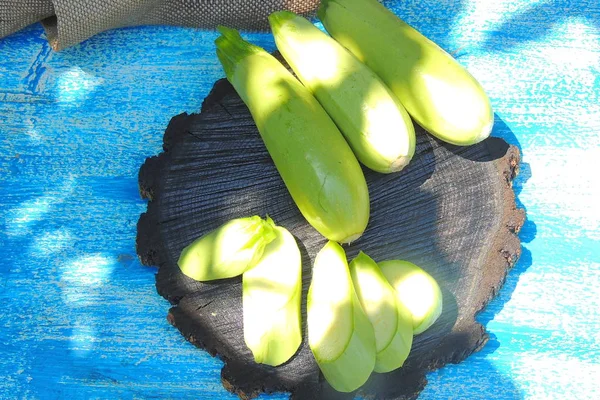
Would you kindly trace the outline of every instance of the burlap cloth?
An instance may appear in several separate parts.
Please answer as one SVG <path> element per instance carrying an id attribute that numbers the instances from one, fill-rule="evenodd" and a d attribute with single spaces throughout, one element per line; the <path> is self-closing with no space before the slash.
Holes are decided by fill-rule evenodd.
<path id="1" fill-rule="evenodd" d="M 168 25 L 207 28 L 213 28 L 220 24 L 247 30 L 262 30 L 268 28 L 267 17 L 271 12 L 285 9 L 309 16 L 319 4 L 319 0 L 0 0 L 0 38 L 17 31 L 30 24 L 41 21 L 46 31 L 48 40 L 56 51 L 78 43 L 100 32 L 110 29 L 129 26 L 146 25 Z"/>

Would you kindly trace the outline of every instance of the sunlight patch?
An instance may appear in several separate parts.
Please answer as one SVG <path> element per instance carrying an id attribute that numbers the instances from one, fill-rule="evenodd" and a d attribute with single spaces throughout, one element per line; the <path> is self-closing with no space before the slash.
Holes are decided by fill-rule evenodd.
<path id="1" fill-rule="evenodd" d="M 69 349 L 78 357 L 84 357 L 93 349 L 94 345 L 96 331 L 92 324 L 84 321 L 77 321 L 77 323 L 73 326 L 71 335 L 69 339 Z"/>
<path id="2" fill-rule="evenodd" d="M 59 104 L 74 106 L 80 105 L 83 101 L 87 99 L 92 92 L 105 81 L 103 79 L 86 72 L 79 67 L 74 67 L 59 75 L 57 85 L 57 100 Z"/>
<path id="3" fill-rule="evenodd" d="M 32 246 L 32 252 L 36 255 L 42 255 L 44 256 L 58 253 L 72 243 L 73 237 L 69 230 L 62 228 L 57 230 L 45 232 L 42 235 L 35 237 Z"/>
<path id="4" fill-rule="evenodd" d="M 49 190 L 42 196 L 29 200 L 24 201 L 18 206 L 10 210 L 6 214 L 6 234 L 9 236 L 21 236 L 27 234 L 32 225 L 43 220 L 47 214 L 51 211 L 54 206 L 60 203 L 73 192 L 74 188 L 75 179 L 72 177 L 65 180 L 60 187 Z"/>
<path id="5" fill-rule="evenodd" d="M 62 288 L 64 297 L 67 303 L 77 303 L 77 305 L 85 305 L 93 303 L 96 299 L 94 298 L 97 293 L 96 289 L 105 284 L 108 280 L 115 267 L 116 261 L 102 254 L 92 254 L 80 258 L 62 267 L 63 272 L 61 280 L 63 284 Z"/>
<path id="6" fill-rule="evenodd" d="M 541 353 L 534 351 L 523 352 L 513 361 L 514 375 L 515 380 L 519 382 L 521 387 L 525 392 L 525 398 L 540 399 L 563 398 L 556 393 L 569 394 L 564 398 L 575 399 L 589 399 L 596 398 L 598 386 L 597 378 L 600 374 L 600 367 L 590 354 L 588 355 L 582 350 L 578 355 L 576 351 L 571 352 L 561 349 L 562 355 L 557 348 L 555 352 Z"/>
<path id="7" fill-rule="evenodd" d="M 34 224 L 43 220 L 48 213 L 52 210 L 53 206 L 60 203 L 73 192 L 75 179 L 71 178 L 66 180 L 61 187 L 48 191 L 42 196 L 29 200 L 24 201 L 18 206 L 10 210 L 6 214 L 6 234 L 9 236 L 21 236 L 28 233 L 29 228 Z"/>
<path id="8" fill-rule="evenodd" d="M 588 238 L 600 241 L 600 188 L 597 184 L 595 175 L 583 173 L 581 171 L 597 171 L 598 160 L 600 160 L 600 148 L 598 139 L 589 138 L 589 148 L 561 147 L 561 157 L 555 157 L 556 148 L 552 143 L 546 144 L 540 141 L 536 142 L 536 148 L 527 151 L 527 160 L 533 173 L 519 197 L 524 204 L 533 205 L 539 210 L 545 210 L 545 215 L 568 220 L 572 226 L 578 226 Z M 558 186 L 562 190 L 554 190 Z"/>

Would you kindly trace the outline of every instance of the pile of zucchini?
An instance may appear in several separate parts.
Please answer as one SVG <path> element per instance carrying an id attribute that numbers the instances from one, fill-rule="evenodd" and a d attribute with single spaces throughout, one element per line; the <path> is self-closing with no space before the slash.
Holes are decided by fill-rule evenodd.
<path id="1" fill-rule="evenodd" d="M 401 367 L 410 353 L 413 336 L 427 330 L 440 315 L 442 310 L 442 293 L 436 281 L 422 269 L 407 261 L 390 260 L 377 263 L 362 251 L 349 265 L 344 250 L 336 241 L 328 241 L 315 258 L 307 301 L 308 343 L 323 374 L 332 387 L 339 391 L 350 392 L 364 384 L 372 372 L 385 373 Z M 302 341 L 301 319 L 302 269 L 301 255 L 295 238 L 284 227 L 276 226 L 273 220 L 254 216 L 232 220 L 188 245 L 181 254 L 177 264 L 185 275 L 198 281 L 209 281 L 242 275 L 244 339 L 256 362 L 274 366 L 285 363 L 296 353 Z"/>
<path id="2" fill-rule="evenodd" d="M 342 245 L 360 238 L 368 225 L 370 209 L 368 188 L 359 162 L 379 173 L 399 172 L 409 163 L 415 152 L 415 133 L 413 120 L 437 138 L 456 145 L 472 145 L 490 136 L 494 116 L 488 99 L 480 84 L 446 52 L 397 17 L 376 0 L 323 0 L 318 15 L 330 37 L 304 18 L 284 10 L 268 17 L 278 49 L 298 78 L 294 77 L 280 62 L 263 49 L 244 41 L 236 30 L 220 26 L 221 36 L 216 40 L 217 54 L 227 77 L 249 109 L 267 149 L 288 190 L 305 219 L 329 241 L 315 258 L 307 305 L 308 343 L 323 374 L 334 389 L 348 393 L 363 385 L 372 372 L 385 373 L 401 367 L 410 352 L 413 336 L 427 330 L 442 313 L 442 294 L 436 281 L 422 269 L 406 261 L 392 260 L 377 262 L 362 252 L 348 264 Z M 276 366 L 290 360 L 301 344 L 301 257 L 294 236 L 270 219 L 255 216 L 233 220 L 191 243 L 182 252 L 178 264 L 184 274 L 201 282 L 243 275 L 244 338 L 256 362 Z"/>

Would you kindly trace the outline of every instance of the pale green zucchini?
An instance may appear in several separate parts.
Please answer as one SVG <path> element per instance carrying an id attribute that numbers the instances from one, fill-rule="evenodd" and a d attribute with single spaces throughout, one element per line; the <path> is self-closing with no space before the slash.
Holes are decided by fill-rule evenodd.
<path id="1" fill-rule="evenodd" d="M 275 227 L 276 238 L 265 247 L 262 257 L 255 266 L 243 274 L 243 318 L 245 343 L 252 352 L 256 362 L 276 366 L 288 361 L 296 352 L 302 341 L 301 314 L 300 309 L 302 289 L 301 270 L 302 270 L 301 255 L 295 239 L 284 227 Z"/>
<path id="2" fill-rule="evenodd" d="M 274 225 L 271 219 L 264 220 L 257 216 L 233 219 L 207 234 L 197 239 L 183 249 L 178 260 L 179 269 L 187 276 L 198 281 L 207 281 L 238 276 L 256 264 L 261 257 L 265 246 L 275 239 Z"/>
<path id="3" fill-rule="evenodd" d="M 389 372 L 402 366 L 410 353 L 413 337 L 413 322 L 411 313 L 404 305 L 397 300 L 395 292 L 373 259 L 361 251 L 358 256 L 349 264 L 353 284 L 361 304 L 374 329 L 375 334 L 377 355 L 374 371 L 380 373 Z"/>
<path id="4" fill-rule="evenodd" d="M 220 27 L 221 36 L 216 41 L 218 57 L 224 68 L 227 77 L 249 109 L 265 144 L 287 188 L 300 211 L 309 223 L 326 238 L 343 243 L 351 242 L 361 236 L 367 225 L 369 217 L 369 197 L 366 181 L 356 158 L 333 121 L 314 97 L 279 61 L 262 49 L 243 40 L 237 31 L 228 28 Z"/>
<path id="5" fill-rule="evenodd" d="M 362 307 L 354 289 L 347 262 L 345 252 L 339 244 L 329 241 L 317 255 L 314 262 L 312 279 L 307 298 L 307 318 L 309 346 L 325 378 L 334 389 L 341 392 L 351 392 L 364 384 L 374 369 L 376 358 L 376 347 L 374 330 Z"/>
<path id="6" fill-rule="evenodd" d="M 412 315 L 413 323 L 413 331 L 415 335 L 422 333 L 430 327 L 438 319 L 442 312 L 443 304 L 443 298 L 441 290 L 435 279 L 429 274 L 421 268 L 407 261 L 395 260 L 391 260 L 378 263 L 379 267 L 390 284 L 395 289 L 398 301 L 406 307 Z"/>
<path id="7" fill-rule="evenodd" d="M 299 79 L 315 96 L 343 133 L 359 161 L 371 169 L 384 173 L 400 171 L 411 159 L 415 150 L 415 137 L 414 128 L 410 117 L 398 99 L 373 71 L 332 38 L 317 28 L 306 19 L 288 11 L 280 11 L 270 15 L 269 20 L 277 47 Z"/>
<path id="8" fill-rule="evenodd" d="M 318 14 L 326 29 L 334 38 L 375 71 L 397 96 L 408 112 L 424 129 L 444 141 L 458 145 L 470 145 L 483 140 L 488 137 L 492 129 L 494 117 L 489 99 L 479 82 L 451 56 L 437 45 L 400 19 L 376 0 L 323 0 Z"/>

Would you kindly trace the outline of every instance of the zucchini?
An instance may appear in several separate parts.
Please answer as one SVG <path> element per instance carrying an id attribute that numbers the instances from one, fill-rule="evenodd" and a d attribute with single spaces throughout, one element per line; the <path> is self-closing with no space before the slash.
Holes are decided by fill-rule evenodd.
<path id="1" fill-rule="evenodd" d="M 319 251 L 314 262 L 312 279 L 307 298 L 307 312 L 308 342 L 319 367 L 327 381 L 336 390 L 342 392 L 354 391 L 365 383 L 374 369 L 376 358 L 376 347 L 374 330 L 357 297 L 348 268 L 345 252 L 339 244 L 330 241 Z"/>
<path id="2" fill-rule="evenodd" d="M 429 328 L 438 319 L 442 312 L 443 304 L 443 298 L 441 290 L 434 278 L 421 268 L 407 261 L 395 260 L 389 260 L 378 264 L 387 280 L 395 290 L 398 301 L 406 307 L 412 315 L 413 323 L 413 331 L 414 335 L 420 334 Z"/>
<path id="3" fill-rule="evenodd" d="M 389 372 L 402 366 L 410 353 L 413 337 L 413 322 L 411 313 L 404 305 L 398 301 L 394 290 L 384 276 L 377 264 L 365 253 L 361 252 L 349 265 L 353 284 L 362 307 L 374 328 L 377 355 L 374 371 L 380 373 Z"/>
<path id="4" fill-rule="evenodd" d="M 313 94 L 341 130 L 359 161 L 369 168 L 382 173 L 389 173 L 399 171 L 410 162 L 415 150 L 415 131 L 410 117 L 398 99 L 373 71 L 332 38 L 317 28 L 306 19 L 288 11 L 280 11 L 270 15 L 269 20 L 278 49 L 300 80 Z"/>
<path id="5" fill-rule="evenodd" d="M 323 108 L 307 89 L 278 61 L 264 50 L 243 40 L 236 30 L 218 27 L 222 35 L 216 40 L 217 54 L 228 79 L 249 109 L 269 153 L 290 194 L 302 214 L 311 225 L 326 238 L 343 243 L 351 242 L 361 236 L 367 226 L 370 209 L 367 185 L 359 163 L 337 127 Z"/>
<path id="6" fill-rule="evenodd" d="M 294 237 L 284 227 L 275 227 L 276 238 L 265 247 L 262 257 L 255 266 L 243 274 L 243 314 L 244 336 L 245 343 L 252 352 L 256 362 L 273 366 L 279 365 L 289 360 L 296 352 L 302 341 L 301 314 L 300 310 L 302 287 L 301 273 L 302 267 L 300 251 Z"/>
<path id="7" fill-rule="evenodd" d="M 183 249 L 178 260 L 178 265 L 183 274 L 191 278 L 200 281 L 207 281 L 238 276 L 256 264 L 261 257 L 265 246 L 275 239 L 274 222 L 268 217 L 266 221 L 257 216 L 233 219 L 207 234 L 197 239 Z"/>
<path id="8" fill-rule="evenodd" d="M 472 145 L 489 137 L 493 124 L 494 116 L 490 102 L 482 87 L 475 78 L 450 55 L 433 42 L 403 21 L 376 0 L 322 0 L 318 15 L 327 31 L 339 42 L 378 74 L 396 95 L 414 120 L 426 130 L 443 141 L 457 145 Z"/>

